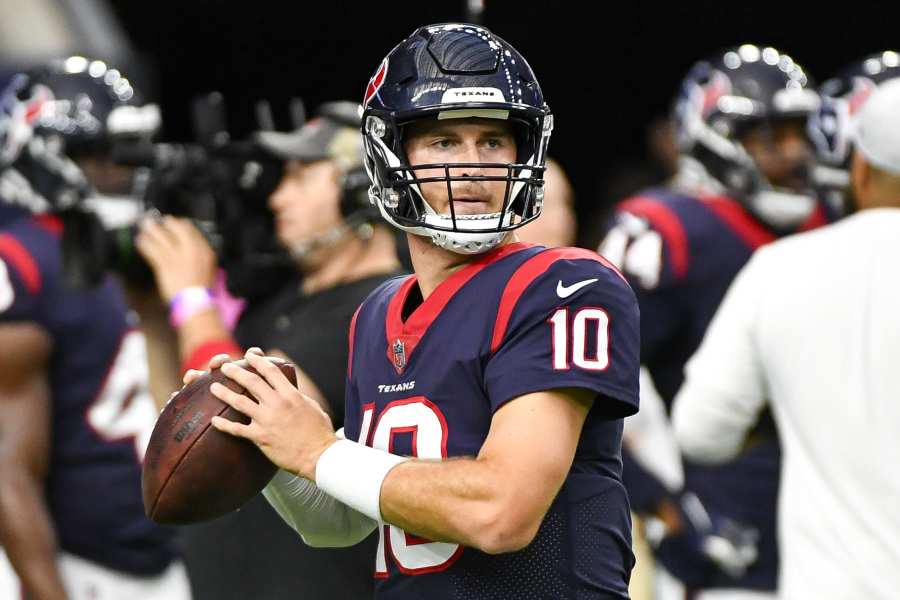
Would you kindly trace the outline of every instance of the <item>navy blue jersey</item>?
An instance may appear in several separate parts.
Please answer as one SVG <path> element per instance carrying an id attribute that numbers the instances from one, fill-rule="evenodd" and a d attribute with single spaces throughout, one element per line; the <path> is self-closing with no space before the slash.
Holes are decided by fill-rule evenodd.
<path id="1" fill-rule="evenodd" d="M 701 342 L 705 332 L 731 282 L 758 247 L 774 240 L 776 236 L 751 216 L 736 200 L 719 196 L 696 197 L 661 188 L 648 190 L 619 204 L 614 223 L 599 251 L 620 267 L 634 289 L 641 309 L 641 361 L 648 369 L 663 400 L 670 406 L 684 379 L 683 368 Z M 718 573 L 704 587 L 743 587 L 774 590 L 777 576 L 776 503 L 780 469 L 780 449 L 771 415 L 765 413 L 744 452 L 733 462 L 719 468 L 685 464 L 685 488 L 695 492 L 708 509 L 756 528 L 760 532 L 759 547 L 760 558 L 739 581 Z M 825 223 L 827 214 L 820 208 L 800 229 L 809 229 Z M 646 489 L 628 489 L 637 497 L 646 495 Z M 640 487 L 664 488 L 660 486 L 648 486 L 635 475 Z"/>
<path id="2" fill-rule="evenodd" d="M 430 542 L 384 524 L 376 559 L 377 592 L 380 598 L 468 599 L 473 598 L 625 598 L 633 561 L 628 500 L 621 481 L 621 441 L 623 417 L 637 411 L 638 398 L 639 317 L 634 295 L 622 276 L 594 252 L 569 248 L 549 249 L 516 242 L 487 253 L 448 278 L 404 320 L 404 315 L 420 297 L 415 276 L 394 279 L 381 286 L 362 304 L 352 326 L 345 424 L 346 437 L 398 454 L 434 459 L 477 455 L 488 434 L 493 413 L 510 400 L 531 392 L 564 387 L 586 388 L 598 394 L 584 424 L 570 472 L 546 516 L 534 541 L 522 551 L 494 556 L 455 544 Z"/>
<path id="3" fill-rule="evenodd" d="M 120 288 L 109 278 L 94 290 L 74 291 L 63 285 L 58 220 L 26 217 L 0 227 L 0 322 L 32 322 L 41 325 L 52 338 L 53 346 L 48 375 L 52 406 L 52 447 L 46 483 L 46 499 L 62 549 L 113 569 L 138 574 L 157 574 L 172 561 L 171 533 L 156 526 L 144 514 L 141 490 L 141 459 L 158 412 L 149 393 L 145 340 L 128 322 L 128 312 Z"/>

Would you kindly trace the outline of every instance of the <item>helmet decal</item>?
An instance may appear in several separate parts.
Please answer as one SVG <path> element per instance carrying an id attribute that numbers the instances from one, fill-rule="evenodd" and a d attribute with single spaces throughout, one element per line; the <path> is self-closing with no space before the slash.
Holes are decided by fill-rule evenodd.
<path id="1" fill-rule="evenodd" d="M 367 108 L 370 101 L 382 86 L 386 77 L 388 69 L 388 58 L 386 57 L 382 62 L 376 72 L 370 80 L 367 87 L 363 103 L 363 109 Z"/>

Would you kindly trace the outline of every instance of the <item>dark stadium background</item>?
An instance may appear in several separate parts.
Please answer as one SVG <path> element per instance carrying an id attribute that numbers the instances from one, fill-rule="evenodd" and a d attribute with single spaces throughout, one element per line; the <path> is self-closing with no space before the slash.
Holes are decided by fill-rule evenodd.
<path id="1" fill-rule="evenodd" d="M 537 73 L 557 122 L 550 152 L 562 162 L 573 180 L 583 227 L 591 227 L 591 216 L 611 199 L 609 177 L 644 168 L 647 123 L 665 113 L 676 86 L 693 61 L 727 45 L 749 42 L 774 46 L 790 54 L 820 81 L 864 53 L 900 46 L 897 21 L 887 3 L 865 2 L 835 3 L 749 2 L 623 2 L 487 0 L 482 22 L 517 47 L 526 56 Z M 359 99 L 374 68 L 393 45 L 421 24 L 466 19 L 465 0 L 382 1 L 378 2 L 318 1 L 313 2 L 196 0 L 150 2 L 119 0 L 110 3 L 142 62 L 154 72 L 153 92 L 163 109 L 166 139 L 185 140 L 191 136 L 188 102 L 193 95 L 210 90 L 222 91 L 229 106 L 229 125 L 238 138 L 253 128 L 253 102 L 261 97 L 273 101 L 277 125 L 288 127 L 286 100 L 299 95 L 311 106 L 335 98 Z"/>

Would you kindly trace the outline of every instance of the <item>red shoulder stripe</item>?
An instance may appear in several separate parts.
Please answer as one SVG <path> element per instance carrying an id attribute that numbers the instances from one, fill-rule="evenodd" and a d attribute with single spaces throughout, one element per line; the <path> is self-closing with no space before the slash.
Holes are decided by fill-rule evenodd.
<path id="1" fill-rule="evenodd" d="M 683 224 L 671 208 L 649 197 L 636 196 L 626 200 L 619 205 L 619 210 L 631 213 L 644 218 L 662 235 L 668 249 L 674 276 L 679 279 L 687 274 L 689 259 L 689 251 L 687 237 Z"/>
<path id="2" fill-rule="evenodd" d="M 42 277 L 36 261 L 18 239 L 8 234 L 0 234 L 0 258 L 4 258 L 15 267 L 17 272 L 22 278 L 29 293 L 36 294 L 41 290 L 42 284 Z"/>
<path id="3" fill-rule="evenodd" d="M 522 294 L 528 286 L 554 263 L 560 260 L 567 260 L 584 259 L 596 261 L 611 269 L 624 281 L 626 280 L 611 263 L 601 256 L 589 250 L 577 248 L 553 248 L 541 252 L 520 265 L 507 282 L 501 297 L 493 330 L 491 345 L 491 353 L 495 352 L 499 347 L 504 339 L 510 318 L 517 303 Z"/>
<path id="4" fill-rule="evenodd" d="M 710 196 L 701 198 L 702 202 L 709 208 L 739 237 L 754 250 L 775 240 L 776 236 L 753 218 L 737 201 L 727 197 Z"/>

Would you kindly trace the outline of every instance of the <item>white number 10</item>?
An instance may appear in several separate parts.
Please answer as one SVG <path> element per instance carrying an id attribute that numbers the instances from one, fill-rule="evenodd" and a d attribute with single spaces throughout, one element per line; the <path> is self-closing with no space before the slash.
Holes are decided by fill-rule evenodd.
<path id="1" fill-rule="evenodd" d="M 599 371 L 605 370 L 609 364 L 609 317 L 604 309 L 595 307 L 585 307 L 577 310 L 569 328 L 569 308 L 559 308 L 548 321 L 552 329 L 553 363 L 554 370 L 567 370 L 571 368 L 569 360 L 570 355 L 575 366 L 583 369 Z M 589 327 L 596 327 L 596 348 L 587 349 Z"/>

